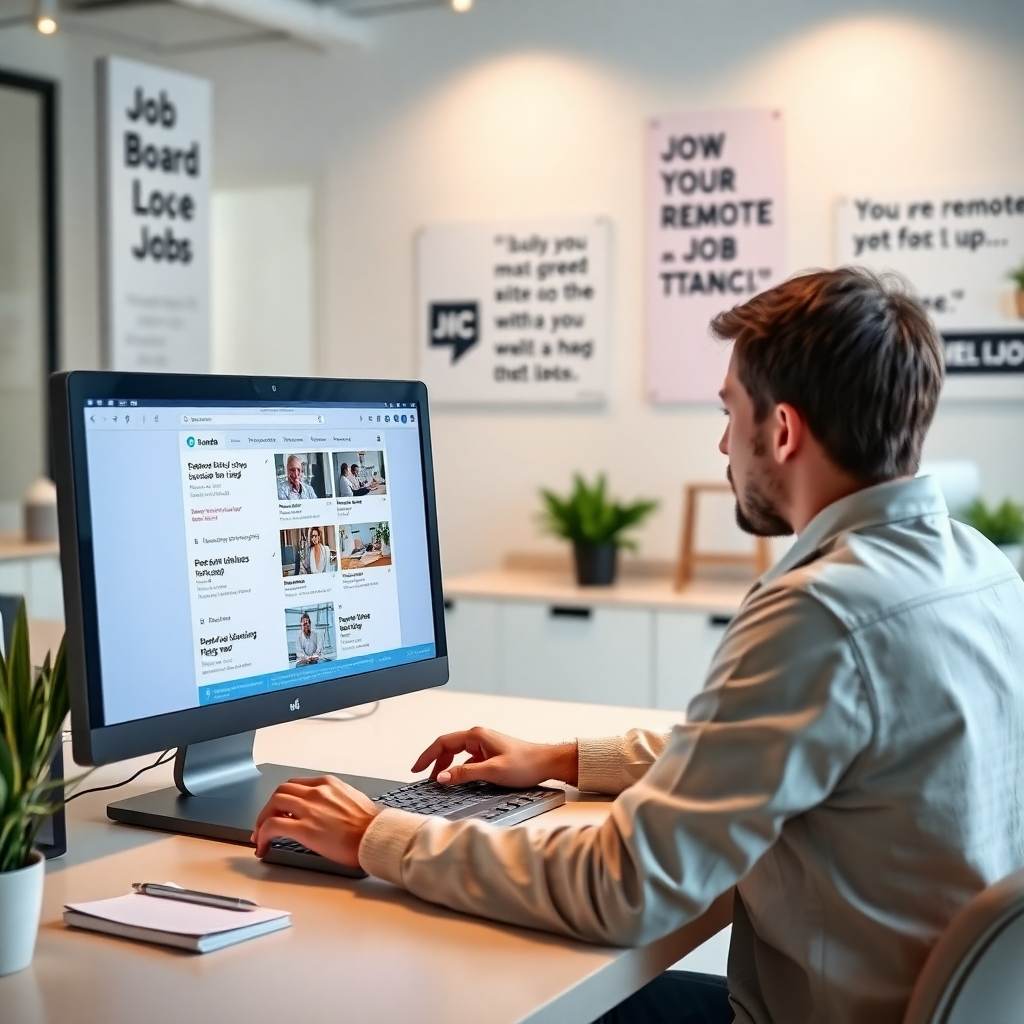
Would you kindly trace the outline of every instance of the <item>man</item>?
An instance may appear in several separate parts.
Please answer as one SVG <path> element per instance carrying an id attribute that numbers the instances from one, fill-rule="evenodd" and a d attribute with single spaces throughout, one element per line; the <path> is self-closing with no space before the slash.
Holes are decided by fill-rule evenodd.
<path id="1" fill-rule="evenodd" d="M 323 651 L 322 644 L 319 634 L 312 627 L 311 619 L 308 613 L 303 612 L 300 621 L 300 631 L 295 641 L 296 666 L 316 663 L 323 660 Z"/>
<path id="2" fill-rule="evenodd" d="M 316 498 L 317 496 L 312 487 L 303 480 L 304 473 L 302 460 L 299 455 L 291 454 L 286 461 L 286 479 L 279 481 L 278 486 L 279 500 L 295 500 Z"/>
<path id="3" fill-rule="evenodd" d="M 718 896 L 736 887 L 728 983 L 668 972 L 605 1016 L 608 1021 L 864 1022 L 898 1024 L 926 955 L 958 909 L 987 885 L 1024 864 L 1024 583 L 1003 556 L 972 529 L 951 521 L 936 483 L 914 477 L 943 379 L 941 343 L 921 306 L 891 283 L 852 268 L 798 277 L 715 319 L 714 333 L 735 343 L 721 395 L 728 421 L 722 438 L 741 527 L 758 535 L 798 534 L 793 548 L 749 592 L 715 655 L 704 689 L 668 736 L 636 731 L 621 737 L 543 747 L 478 729 L 441 737 L 416 761 L 445 783 L 480 778 L 524 786 L 551 778 L 618 796 L 604 825 L 543 832 L 418 817 L 376 805 L 332 779 L 282 785 L 257 820 L 257 854 L 279 833 L 452 908 L 598 942 L 644 944 L 698 917 Z M 450 767 L 463 750 L 472 762 Z"/>

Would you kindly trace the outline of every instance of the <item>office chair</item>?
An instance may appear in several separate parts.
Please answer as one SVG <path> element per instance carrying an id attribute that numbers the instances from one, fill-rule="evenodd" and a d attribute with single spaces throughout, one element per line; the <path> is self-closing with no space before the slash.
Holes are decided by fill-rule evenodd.
<path id="1" fill-rule="evenodd" d="M 915 985 L 903 1024 L 1009 1024 L 1024 1017 L 1024 869 L 1021 869 L 989 887 L 973 898 L 954 918 L 931 952 Z"/>

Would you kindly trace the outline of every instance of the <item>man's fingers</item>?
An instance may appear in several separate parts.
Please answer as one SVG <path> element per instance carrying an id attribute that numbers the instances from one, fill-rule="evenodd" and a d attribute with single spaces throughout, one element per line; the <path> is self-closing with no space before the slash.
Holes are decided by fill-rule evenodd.
<path id="1" fill-rule="evenodd" d="M 449 753 L 454 756 L 463 751 L 466 743 L 467 733 L 463 731 L 444 735 L 434 741 L 419 757 L 411 770 L 415 772 L 422 771 L 444 753 Z"/>
<path id="2" fill-rule="evenodd" d="M 303 816 L 307 809 L 306 797 L 282 791 L 283 787 L 275 791 L 259 814 L 256 821 L 256 829 L 268 818 L 286 815 Z"/>
<path id="3" fill-rule="evenodd" d="M 432 768 L 430 777 L 436 780 L 438 773 L 448 768 L 454 759 L 455 754 L 446 752 L 438 757 Z"/>
<path id="4" fill-rule="evenodd" d="M 336 783 L 342 781 L 332 776 L 311 776 L 309 777 L 297 777 L 280 786 L 278 791 L 285 790 L 287 786 L 312 787 L 324 784 Z"/>
<path id="5" fill-rule="evenodd" d="M 268 817 L 254 831 L 252 839 L 256 846 L 256 855 L 261 858 L 267 853 L 271 840 L 280 836 L 290 838 L 307 846 L 311 845 L 312 829 L 306 822 L 287 817 Z"/>
<path id="6" fill-rule="evenodd" d="M 467 762 L 463 764 L 454 766 L 438 774 L 437 781 L 446 785 L 451 785 L 476 780 L 497 781 L 501 773 L 500 767 L 495 764 L 496 759 L 492 758 L 479 762 Z"/>
<path id="7" fill-rule="evenodd" d="M 423 751 L 412 767 L 411 771 L 418 772 L 423 770 L 439 756 L 443 748 L 441 739 L 439 738 L 432 743 L 427 749 Z"/>

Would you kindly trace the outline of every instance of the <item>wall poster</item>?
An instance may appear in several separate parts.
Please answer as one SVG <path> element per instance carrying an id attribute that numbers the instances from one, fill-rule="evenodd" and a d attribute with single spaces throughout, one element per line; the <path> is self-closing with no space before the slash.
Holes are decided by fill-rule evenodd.
<path id="1" fill-rule="evenodd" d="M 609 222 L 598 217 L 485 224 L 433 226 L 422 229 L 416 238 L 418 347 L 420 372 L 434 402 L 463 403 L 573 404 L 602 402 L 607 392 L 609 333 Z"/>
<path id="2" fill-rule="evenodd" d="M 784 138 L 782 113 L 768 109 L 689 113 L 658 118 L 649 122 L 646 141 L 646 215 L 647 383 L 649 397 L 656 402 L 715 401 L 729 361 L 729 348 L 711 338 L 707 326 L 715 315 L 782 281 L 784 274 Z"/>
<path id="3" fill-rule="evenodd" d="M 99 165 L 102 252 L 101 297 L 106 366 L 115 370 L 203 372 L 209 369 L 210 304 L 209 297 L 209 199 L 211 176 L 211 85 L 201 79 L 138 62 L 112 57 L 97 61 Z"/>
<path id="4" fill-rule="evenodd" d="M 1024 187 L 1010 188 L 966 188 L 926 189 L 889 194 L 864 193 L 839 201 L 837 213 L 837 256 L 840 263 L 861 264 L 880 270 L 893 270 L 905 277 L 925 304 L 944 339 L 947 377 L 943 396 L 963 399 L 1024 398 L 1024 292 L 1009 275 L 1024 266 Z"/>

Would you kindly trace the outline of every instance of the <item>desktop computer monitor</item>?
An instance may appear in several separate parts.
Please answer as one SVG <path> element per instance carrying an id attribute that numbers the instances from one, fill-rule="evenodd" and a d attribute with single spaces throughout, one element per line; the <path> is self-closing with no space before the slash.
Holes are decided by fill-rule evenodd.
<path id="1" fill-rule="evenodd" d="M 174 787 L 116 802 L 107 811 L 116 821 L 247 842 L 256 814 L 278 783 L 315 768 L 253 764 L 253 739 L 256 729 L 442 684 L 448 679 L 426 388 L 411 382 L 76 372 L 53 375 L 51 398 L 75 761 L 98 764 L 177 747 Z M 395 784 L 387 780 L 355 779 L 372 797 Z"/>

